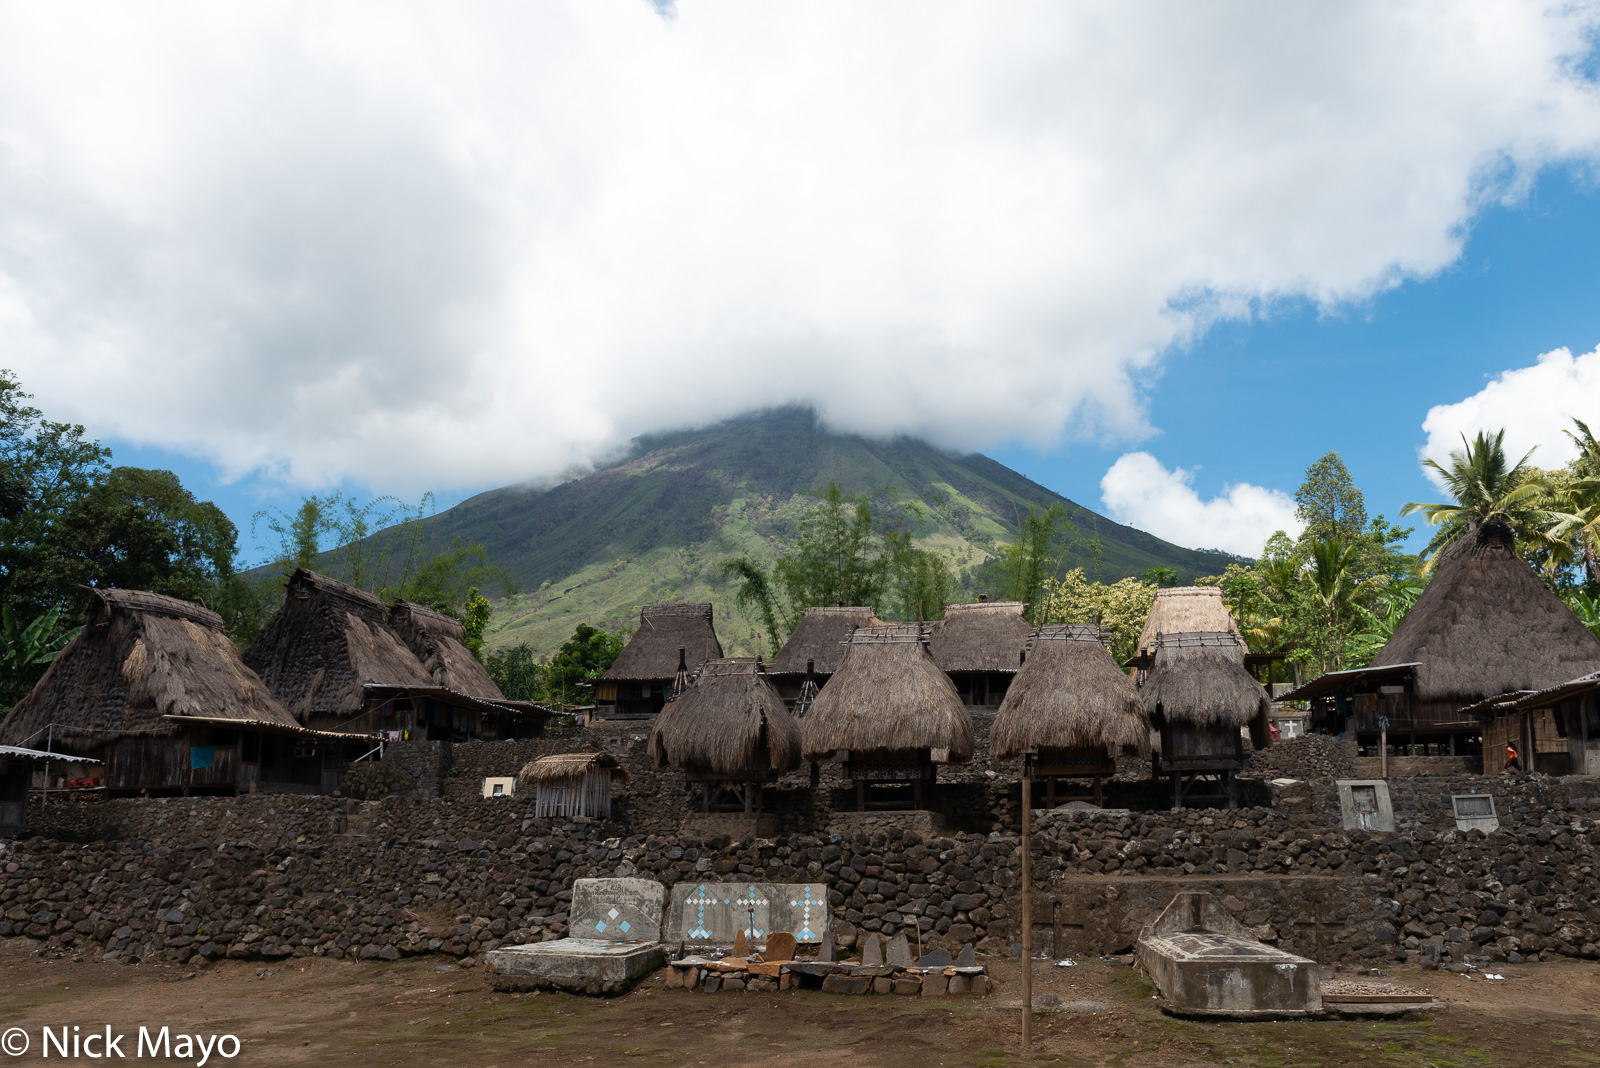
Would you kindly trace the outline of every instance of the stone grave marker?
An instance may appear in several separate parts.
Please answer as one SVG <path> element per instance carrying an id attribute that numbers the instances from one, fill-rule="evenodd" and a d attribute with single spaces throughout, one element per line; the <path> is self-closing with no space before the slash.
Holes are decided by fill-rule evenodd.
<path id="1" fill-rule="evenodd" d="M 869 933 L 865 935 L 866 941 L 863 949 L 862 966 L 867 967 L 881 966 L 885 963 L 881 941 L 877 933 Z"/>
<path id="2" fill-rule="evenodd" d="M 952 966 L 955 960 L 947 948 L 939 947 L 919 958 L 915 965 L 920 968 L 928 968 Z"/>
<path id="3" fill-rule="evenodd" d="M 885 963 L 893 967 L 906 968 L 913 966 L 910 948 L 904 933 L 900 932 L 895 935 L 888 944 Z"/>
<path id="4" fill-rule="evenodd" d="M 828 928 L 830 912 L 825 884 L 811 884 L 680 882 L 672 887 L 668 926 L 668 935 L 686 939 L 690 944 L 730 945 L 741 930 L 755 947 L 764 943 L 769 932 L 780 931 L 790 932 L 799 944 L 819 944 Z"/>
<path id="5" fill-rule="evenodd" d="M 663 936 L 660 919 L 665 897 L 664 886 L 653 880 L 622 878 L 581 879 L 574 882 L 569 924 L 569 937 L 601 939 L 611 941 L 659 942 Z"/>
<path id="6" fill-rule="evenodd" d="M 837 955 L 835 943 L 832 933 L 830 932 L 824 936 L 816 959 L 818 963 L 836 963 Z"/>
<path id="7" fill-rule="evenodd" d="M 970 942 L 963 946 L 957 961 L 957 966 L 965 968 L 976 967 L 974 947 Z"/>
<path id="8" fill-rule="evenodd" d="M 750 954 L 750 948 L 744 931 L 740 930 L 737 934 L 734 941 L 731 952 L 731 956 L 738 958 L 747 958 Z"/>
<path id="9" fill-rule="evenodd" d="M 797 945 L 796 939 L 789 932 L 776 932 L 769 934 L 763 956 L 766 962 L 794 961 Z"/>

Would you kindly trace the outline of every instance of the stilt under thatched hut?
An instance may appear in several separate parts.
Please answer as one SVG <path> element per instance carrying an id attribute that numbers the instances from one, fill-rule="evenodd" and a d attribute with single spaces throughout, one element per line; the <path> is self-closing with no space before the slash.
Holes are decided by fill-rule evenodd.
<path id="1" fill-rule="evenodd" d="M 1324 674 L 1278 700 L 1311 702 L 1313 729 L 1353 737 L 1362 748 L 1377 745 L 1383 720 L 1387 720 L 1387 744 L 1406 754 L 1483 754 L 1482 736 L 1490 715 L 1465 710 L 1497 696 L 1546 690 L 1600 669 L 1600 642 L 1516 553 L 1512 532 L 1501 522 L 1492 522 L 1469 531 L 1443 552 L 1435 573 L 1414 606 L 1366 668 Z M 1499 771 L 1499 753 L 1484 756 L 1485 771 Z"/>
<path id="2" fill-rule="evenodd" d="M 1225 632 L 1160 635 L 1155 644 L 1152 666 L 1138 689 L 1143 710 L 1160 734 L 1161 744 L 1152 766 L 1155 777 L 1169 776 L 1173 808 L 1180 808 L 1188 800 L 1221 800 L 1231 809 L 1237 806 L 1235 776 L 1245 763 L 1241 729 L 1249 725 L 1257 747 L 1266 747 L 1271 698 L 1243 665 L 1244 645 L 1237 635 Z"/>
<path id="3" fill-rule="evenodd" d="M 334 792 L 345 761 L 361 752 L 368 738 L 305 730 L 277 700 L 259 677 L 243 661 L 215 612 L 189 602 L 144 591 L 89 589 L 85 628 L 57 656 L 42 679 L 0 724 L 0 743 L 100 757 L 104 765 L 103 786 L 110 793 L 163 793 Z"/>
<path id="4" fill-rule="evenodd" d="M 991 602 L 981 596 L 979 602 L 947 606 L 944 619 L 928 624 L 928 649 L 935 662 L 950 678 L 965 704 L 974 707 L 998 707 L 1021 665 L 1021 654 L 1028 642 L 1033 629 L 1024 614 L 1027 606 L 1021 602 Z"/>
<path id="5" fill-rule="evenodd" d="M 855 783 L 857 808 L 925 808 L 927 791 L 935 785 L 937 764 L 969 762 L 973 749 L 972 721 L 954 685 L 928 654 L 925 627 L 919 623 L 858 628 L 852 635 L 842 664 L 801 723 L 804 759 L 816 762 L 842 760 L 845 777 Z"/>
<path id="6" fill-rule="evenodd" d="M 629 775 L 614 756 L 606 752 L 575 752 L 541 757 L 525 765 L 518 774 L 517 781 L 519 787 L 531 784 L 535 787 L 535 818 L 571 818 L 610 819 L 613 780 L 629 781 Z"/>
<path id="7" fill-rule="evenodd" d="M 1042 779 L 1048 807 L 1058 804 L 1057 780 L 1091 780 L 1091 791 L 1085 799 L 1104 804 L 1103 781 L 1116 773 L 1115 755 L 1121 751 L 1142 755 L 1148 751 L 1150 728 L 1131 677 L 1118 666 L 1109 651 L 1111 632 L 1093 624 L 1041 625 L 1032 635 L 1024 662 L 999 709 L 991 733 L 991 750 L 998 760 L 1028 755 L 1032 758 L 1032 779 Z M 1059 800 L 1078 799 L 1062 794 Z"/>
<path id="8" fill-rule="evenodd" d="M 767 673 L 788 707 L 802 718 L 816 696 L 842 663 L 846 644 L 856 629 L 861 626 L 882 625 L 869 607 L 807 607 L 801 621 L 782 648 L 767 667 Z"/>
<path id="9" fill-rule="evenodd" d="M 653 727 L 649 744 L 656 766 L 682 769 L 691 787 L 699 785 L 703 811 L 760 811 L 761 785 L 797 768 L 801 762 L 800 728 L 765 672 L 758 657 L 713 659 L 705 663 L 687 691 L 664 706 Z"/>
<path id="10" fill-rule="evenodd" d="M 710 659 L 722 658 L 723 651 L 714 629 L 712 604 L 656 604 L 642 607 L 639 627 L 613 665 L 595 684 L 595 717 L 602 719 L 649 719 L 656 715 L 674 691 L 682 665 L 685 676 Z"/>

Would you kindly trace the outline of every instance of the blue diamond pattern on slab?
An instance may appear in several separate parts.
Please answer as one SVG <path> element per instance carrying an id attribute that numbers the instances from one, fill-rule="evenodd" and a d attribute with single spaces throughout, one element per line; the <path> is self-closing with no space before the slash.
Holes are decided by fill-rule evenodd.
<path id="1" fill-rule="evenodd" d="M 604 920 L 596 922 L 596 930 L 601 932 L 605 931 L 607 926 Z"/>
<path id="2" fill-rule="evenodd" d="M 630 929 L 630 925 L 627 921 L 623 921 L 620 926 L 621 932 L 627 933 Z"/>

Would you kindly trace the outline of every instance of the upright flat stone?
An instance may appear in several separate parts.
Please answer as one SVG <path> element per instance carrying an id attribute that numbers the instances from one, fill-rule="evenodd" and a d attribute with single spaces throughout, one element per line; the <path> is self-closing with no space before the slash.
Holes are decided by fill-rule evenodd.
<path id="1" fill-rule="evenodd" d="M 653 880 L 626 878 L 604 878 L 600 879 L 579 879 L 574 882 L 569 924 L 569 937 L 648 942 L 659 942 L 663 937 L 661 921 L 665 902 L 665 887 Z"/>
<path id="2" fill-rule="evenodd" d="M 895 935 L 888 944 L 885 961 L 888 965 L 899 968 L 908 968 L 913 966 L 911 951 L 904 932 L 900 932 Z"/>
<path id="3" fill-rule="evenodd" d="M 667 930 L 668 937 L 685 939 L 691 945 L 729 946 L 741 930 L 753 935 L 754 948 L 764 943 L 770 931 L 790 932 L 799 944 L 822 943 L 830 917 L 826 886 L 820 883 L 806 884 L 692 882 L 675 884 L 672 889 Z"/>
<path id="4" fill-rule="evenodd" d="M 969 943 L 963 946 L 957 961 L 957 967 L 976 967 L 974 947 Z"/>
<path id="5" fill-rule="evenodd" d="M 824 936 L 816 959 L 817 963 L 835 963 L 837 959 L 837 952 L 834 938 L 831 931 Z"/>
<path id="6" fill-rule="evenodd" d="M 741 930 L 737 932 L 732 948 L 731 956 L 739 958 L 747 958 L 750 954 L 750 950 L 745 931 Z"/>
<path id="7" fill-rule="evenodd" d="M 885 964 L 881 939 L 876 933 L 866 933 L 861 963 L 863 967 L 877 967 Z"/>
<path id="8" fill-rule="evenodd" d="M 797 947 L 796 939 L 789 932 L 774 932 L 768 936 L 763 956 L 767 962 L 782 962 L 794 960 Z"/>
<path id="9" fill-rule="evenodd" d="M 917 959 L 916 968 L 940 968 L 954 965 L 954 959 L 947 948 L 939 947 Z"/>

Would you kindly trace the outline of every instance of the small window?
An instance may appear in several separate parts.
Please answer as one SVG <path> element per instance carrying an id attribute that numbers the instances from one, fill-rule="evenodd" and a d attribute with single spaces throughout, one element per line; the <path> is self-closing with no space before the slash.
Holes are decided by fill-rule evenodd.
<path id="1" fill-rule="evenodd" d="M 494 783 L 492 790 L 492 796 L 499 797 L 504 795 L 504 785 L 500 783 Z"/>

